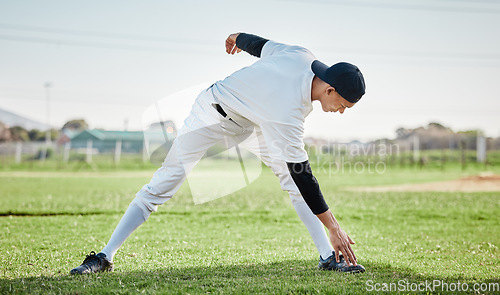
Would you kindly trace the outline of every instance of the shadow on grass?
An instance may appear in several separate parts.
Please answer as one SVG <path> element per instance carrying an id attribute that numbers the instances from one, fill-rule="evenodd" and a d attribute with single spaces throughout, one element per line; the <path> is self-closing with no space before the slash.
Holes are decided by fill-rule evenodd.
<path id="1" fill-rule="evenodd" d="M 278 262 L 247 264 L 221 265 L 180 267 L 176 268 L 172 267 L 122 272 L 119 268 L 116 272 L 78 276 L 62 275 L 20 278 L 16 279 L 0 279 L 0 293 L 56 293 L 100 294 L 107 293 L 143 293 L 192 294 L 222 293 L 239 294 L 290 293 L 338 294 L 347 294 L 386 293 L 383 284 L 394 293 L 398 292 L 455 294 L 467 287 L 465 294 L 474 293 L 474 283 L 489 285 L 490 291 L 482 289 L 481 294 L 498 293 L 498 278 L 480 282 L 475 281 L 474 278 L 454 277 L 432 277 L 417 273 L 414 270 L 369 262 L 363 264 L 368 271 L 361 274 L 345 274 L 336 272 L 316 270 L 316 260 L 288 260 Z M 438 281 L 441 286 L 430 289 L 434 281 Z M 429 287 L 424 285 L 427 280 Z M 491 288 L 496 285 L 496 290 Z M 460 281 L 460 287 L 456 286 Z"/>

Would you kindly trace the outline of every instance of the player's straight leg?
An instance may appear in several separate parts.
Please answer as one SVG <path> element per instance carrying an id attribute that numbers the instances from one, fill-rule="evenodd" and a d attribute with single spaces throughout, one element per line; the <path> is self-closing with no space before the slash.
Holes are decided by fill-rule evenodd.
<path id="1" fill-rule="evenodd" d="M 288 168 L 285 162 L 273 160 L 269 155 L 268 147 L 262 134 L 259 127 L 255 126 L 253 133 L 249 136 L 242 138 L 241 146 L 247 149 L 261 159 L 273 172 L 279 179 L 281 187 L 283 190 L 288 192 L 293 206 L 301 220 L 308 230 L 321 257 L 327 258 L 332 255 L 333 249 L 326 234 L 324 227 L 320 220 L 313 214 L 309 207 L 305 202 L 289 173 Z"/>
<path id="2" fill-rule="evenodd" d="M 127 210 L 114 231 L 109 241 L 101 252 L 105 254 L 108 259 L 112 260 L 116 252 L 130 235 L 136 229 L 149 218 L 151 212 L 156 211 L 158 206 L 170 200 L 182 184 L 191 170 L 202 157 L 208 148 L 219 141 L 220 138 L 215 137 L 212 129 L 221 128 L 216 126 L 208 126 L 206 130 L 195 130 L 186 133 L 184 125 L 184 130 L 181 135 L 176 138 L 165 160 L 162 165 L 153 175 L 152 179 L 136 194 L 136 198 L 131 202 Z"/>
<path id="3" fill-rule="evenodd" d="M 210 89 L 201 92 L 195 102 L 189 115 L 186 119 L 161 167 L 155 172 L 152 178 L 136 195 L 136 199 L 132 202 L 123 219 L 123 226 L 121 221 L 103 251 L 113 257 L 117 250 L 131 233 L 148 218 L 151 213 L 157 210 L 158 206 L 170 200 L 180 187 L 189 173 L 200 160 L 208 149 L 216 143 L 225 141 L 227 137 L 233 135 L 233 132 L 240 132 L 240 127 L 231 125 L 227 125 L 225 121 L 213 106 L 215 100 Z M 129 210 L 134 213 L 129 214 Z"/>
<path id="4" fill-rule="evenodd" d="M 157 207 L 170 199 L 186 178 L 186 176 L 201 158 L 209 147 L 224 139 L 231 131 L 227 126 L 223 126 L 220 115 L 212 106 L 214 99 L 210 91 L 203 91 L 196 100 L 189 115 L 179 133 L 161 167 L 155 172 L 151 181 L 139 191 L 115 229 L 108 243 L 100 253 L 88 255 L 83 264 L 70 272 L 74 274 L 79 274 L 112 270 L 112 259 L 118 249 L 134 230 L 147 220 L 152 211 L 156 211 Z"/>

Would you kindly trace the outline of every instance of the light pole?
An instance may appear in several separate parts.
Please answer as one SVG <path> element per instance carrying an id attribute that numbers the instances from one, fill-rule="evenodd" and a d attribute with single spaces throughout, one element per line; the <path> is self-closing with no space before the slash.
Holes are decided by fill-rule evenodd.
<path id="1" fill-rule="evenodd" d="M 51 138 L 50 117 L 50 88 L 54 85 L 50 82 L 46 82 L 44 85 L 46 90 L 46 120 L 47 128 L 45 139 L 45 149 L 42 150 L 41 155 L 41 161 L 45 161 L 46 158 L 48 154 L 48 150 L 51 143 Z"/>

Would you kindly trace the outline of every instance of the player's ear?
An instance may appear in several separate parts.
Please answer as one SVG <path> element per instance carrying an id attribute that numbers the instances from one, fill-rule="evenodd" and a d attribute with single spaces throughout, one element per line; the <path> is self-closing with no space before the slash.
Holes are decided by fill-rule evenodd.
<path id="1" fill-rule="evenodd" d="M 335 88 L 327 84 L 326 92 L 328 96 L 329 95 L 333 92 L 335 92 Z"/>

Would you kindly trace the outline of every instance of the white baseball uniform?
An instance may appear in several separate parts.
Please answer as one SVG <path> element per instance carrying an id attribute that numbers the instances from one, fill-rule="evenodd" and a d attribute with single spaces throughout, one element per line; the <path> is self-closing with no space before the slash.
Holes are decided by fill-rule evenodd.
<path id="1" fill-rule="evenodd" d="M 316 58 L 305 48 L 269 41 L 262 48 L 261 57 L 257 62 L 234 73 L 199 94 L 191 110 L 161 167 L 157 170 L 149 183 L 143 186 L 125 214 L 106 247 L 102 251 L 111 259 L 116 251 L 135 228 L 147 219 L 152 211 L 156 211 L 158 206 L 171 199 L 193 167 L 198 163 L 208 149 L 218 143 L 225 143 L 228 148 L 237 144 L 258 156 L 278 177 L 283 190 L 288 191 L 297 213 L 308 229 L 320 254 L 325 258 L 332 254 L 332 249 L 322 224 L 305 203 L 287 168 L 286 162 L 296 163 L 306 161 L 308 157 L 303 144 L 304 119 L 312 111 L 311 94 L 313 74 L 311 64 Z M 228 116 L 224 117 L 213 105 L 219 104 Z M 136 216 L 140 211 L 141 218 L 134 223 L 131 216 Z"/>

